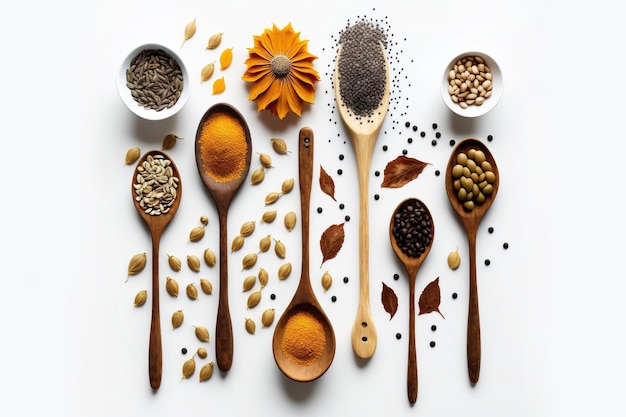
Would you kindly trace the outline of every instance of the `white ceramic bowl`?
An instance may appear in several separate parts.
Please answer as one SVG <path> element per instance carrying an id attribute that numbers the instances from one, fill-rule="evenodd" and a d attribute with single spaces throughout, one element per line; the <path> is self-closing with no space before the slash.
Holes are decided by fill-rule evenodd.
<path id="1" fill-rule="evenodd" d="M 454 57 L 447 65 L 444 70 L 441 82 L 441 93 L 443 100 L 450 110 L 461 116 L 471 118 L 480 116 L 485 114 L 492 110 L 498 103 L 502 95 L 504 87 L 502 74 L 497 62 L 488 55 L 481 52 L 465 52 Z M 481 105 L 472 104 L 464 108 L 456 102 L 453 101 L 449 89 L 450 84 L 449 75 L 450 72 L 458 61 L 468 56 L 479 57 L 483 59 L 485 64 L 490 70 L 492 78 L 492 85 L 491 96 L 485 99 Z"/>
<path id="2" fill-rule="evenodd" d="M 190 86 L 188 70 L 180 57 L 170 49 L 162 45 L 151 43 L 140 46 L 131 51 L 121 64 L 117 77 L 117 83 L 118 91 L 123 102 L 133 113 L 142 118 L 148 120 L 162 120 L 172 116 L 180 111 L 184 106 L 190 94 Z M 175 60 L 181 70 L 183 79 L 183 87 L 180 95 L 173 106 L 159 110 L 153 109 L 142 105 L 133 98 L 132 91 L 127 85 L 127 71 L 130 67 L 133 60 L 144 50 L 161 50 Z"/>

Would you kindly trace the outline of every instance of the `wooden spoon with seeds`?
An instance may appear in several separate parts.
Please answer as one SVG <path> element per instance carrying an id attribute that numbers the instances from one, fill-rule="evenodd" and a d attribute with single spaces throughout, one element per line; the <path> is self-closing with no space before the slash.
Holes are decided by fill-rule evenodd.
<path id="1" fill-rule="evenodd" d="M 324 312 L 316 297 L 311 285 L 309 266 L 309 225 L 310 199 L 312 180 L 314 147 L 312 130 L 308 128 L 301 128 L 299 136 L 299 175 L 301 202 L 302 252 L 302 268 L 299 284 L 291 301 L 281 316 L 275 327 L 272 344 L 273 353 L 276 363 L 281 371 L 292 380 L 299 382 L 308 382 L 316 379 L 323 375 L 330 366 L 334 358 L 336 346 L 334 331 L 329 319 Z M 297 362 L 288 354 L 283 351 L 282 344 L 289 319 L 299 312 L 310 313 L 320 323 L 326 338 L 322 354 L 311 363 L 304 365 Z"/>
<path id="2" fill-rule="evenodd" d="M 469 262 L 470 266 L 468 322 L 467 341 L 467 356 L 469 380 L 475 384 L 479 378 L 481 359 L 481 345 L 476 266 L 476 238 L 479 225 L 496 196 L 499 184 L 499 173 L 494 158 L 488 149 L 479 139 L 467 138 L 458 143 L 452 152 L 447 166 L 445 182 L 449 201 L 463 224 L 467 234 L 469 246 Z M 457 196 L 457 191 L 454 186 L 452 171 L 457 162 L 457 157 L 461 152 L 466 154 L 470 149 L 481 150 L 495 175 L 495 181 L 492 185 L 494 189 L 482 204 L 476 204 L 471 211 L 466 210 Z"/>
<path id="3" fill-rule="evenodd" d="M 162 374 L 162 352 L 159 299 L 159 248 L 161 235 L 174 216 L 178 209 L 182 195 L 182 185 L 177 167 L 168 155 L 158 150 L 153 150 L 146 153 L 138 163 L 133 175 L 131 190 L 135 207 L 150 231 L 152 242 L 152 306 L 149 345 L 149 378 L 152 389 L 157 390 L 160 386 Z M 149 214 L 150 209 L 142 207 L 141 198 L 137 195 L 136 187 L 140 187 L 139 181 L 140 171 L 145 169 L 144 164 L 154 158 L 163 158 L 170 161 L 171 176 L 178 179 L 175 196 L 172 203 L 167 212 L 156 215 Z"/>
<path id="4" fill-rule="evenodd" d="M 350 135 L 352 144 L 355 152 L 358 175 L 360 199 L 359 248 L 359 262 L 360 290 L 359 303 L 355 321 L 352 328 L 351 339 L 354 352 L 358 357 L 369 358 L 374 354 L 377 343 L 377 335 L 370 309 L 369 294 L 369 211 L 368 205 L 369 197 L 368 192 L 369 172 L 375 144 L 389 105 L 390 84 L 388 63 L 383 45 L 381 44 L 382 53 L 385 60 L 385 67 L 386 83 L 380 104 L 370 117 L 360 117 L 346 105 L 341 95 L 341 75 L 339 69 L 339 63 L 342 51 L 342 45 L 338 48 L 334 78 L 334 88 L 338 111 Z"/>
<path id="5" fill-rule="evenodd" d="M 224 103 L 218 103 L 209 108 L 202 117 L 197 130 L 195 145 L 195 152 L 197 167 L 202 180 L 215 202 L 218 214 L 220 229 L 220 247 L 219 251 L 220 273 L 219 297 L 216 324 L 216 359 L 219 369 L 224 372 L 231 368 L 233 357 L 233 333 L 228 300 L 228 256 L 227 215 L 230 204 L 236 193 L 247 176 L 250 168 L 252 149 L 251 135 L 247 124 L 241 113 L 231 106 Z M 202 133 L 204 128 L 212 123 L 212 116 L 220 113 L 232 117 L 243 129 L 246 145 L 246 151 L 243 157 L 242 166 L 235 178 L 225 182 L 221 182 L 208 174 L 210 166 L 206 165 L 203 159 L 201 147 L 203 140 L 224 141 L 223 135 L 203 138 Z M 219 145 L 220 149 L 224 147 L 224 143 Z"/>

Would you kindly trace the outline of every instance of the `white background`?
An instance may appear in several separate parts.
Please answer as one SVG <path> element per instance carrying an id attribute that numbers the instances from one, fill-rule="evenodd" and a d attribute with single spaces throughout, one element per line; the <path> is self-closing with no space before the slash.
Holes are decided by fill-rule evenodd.
<path id="1" fill-rule="evenodd" d="M 392 1 L 267 3 L 232 0 L 223 2 L 112 1 L 92 6 L 70 1 L 22 3 L 1 14 L 3 126 L 2 280 L 0 370 L 4 383 L 0 409 L 13 415 L 53 412 L 69 416 L 259 415 L 379 414 L 437 416 L 479 415 L 546 416 L 575 412 L 613 415 L 620 408 L 625 371 L 622 189 L 624 144 L 622 120 L 623 25 L 616 10 L 604 0 L 587 5 L 569 2 L 424 1 L 415 3 Z M 217 271 L 204 266 L 201 274 L 168 271 L 164 253 L 201 255 L 204 246 L 217 250 L 217 218 L 212 201 L 202 187 L 193 159 L 193 138 L 203 111 L 219 101 L 230 102 L 246 116 L 257 152 L 270 152 L 269 137 L 283 137 L 293 150 L 299 128 L 309 126 L 315 130 L 316 160 L 334 177 L 343 211 L 316 186 L 318 171 L 314 173 L 311 234 L 311 274 L 315 291 L 333 324 L 338 344 L 330 371 L 314 383 L 298 384 L 284 377 L 274 363 L 271 348 L 272 329 L 260 329 L 260 312 L 275 307 L 278 316 L 288 302 L 299 279 L 299 227 L 289 234 L 279 223 L 259 226 L 242 251 L 230 256 L 231 312 L 236 335 L 233 369 L 201 384 L 196 377 L 181 382 L 182 348 L 197 349 L 191 324 L 204 324 L 213 334 L 217 299 Z M 380 177 L 371 176 L 370 194 L 380 193 L 380 201 L 371 200 L 371 303 L 379 338 L 377 351 L 369 361 L 356 360 L 349 341 L 358 296 L 358 196 L 352 147 L 334 108 L 331 80 L 336 35 L 347 23 L 363 15 L 388 19 L 399 56 L 395 69 L 399 79 L 392 95 L 398 107 L 387 116 L 373 159 L 372 174 L 407 148 L 409 156 L 432 163 L 417 180 L 398 190 L 380 189 Z M 213 281 L 216 294 L 191 302 L 183 294 L 174 300 L 162 292 L 164 379 L 156 395 L 149 387 L 147 372 L 149 306 L 132 309 L 134 293 L 149 286 L 150 268 L 125 282 L 127 263 L 134 253 L 151 250 L 148 233 L 132 205 L 130 190 L 132 167 L 122 164 L 128 147 L 159 148 L 163 135 L 172 132 L 184 137 L 171 152 L 185 185 L 182 205 L 161 242 L 161 278 L 173 274 L 182 286 L 204 275 Z M 450 150 L 446 140 L 473 136 L 483 139 L 495 135 L 489 146 L 498 163 L 502 180 L 498 197 L 479 231 L 478 259 L 491 258 L 491 266 L 478 265 L 483 357 L 480 382 L 473 388 L 467 380 L 465 353 L 467 259 L 465 237 L 447 202 L 442 179 L 433 172 L 444 169 Z M 203 50 L 209 35 L 224 31 L 222 47 L 234 47 L 234 63 L 224 74 L 228 89 L 221 96 L 211 96 L 209 83 L 192 82 L 192 96 L 180 115 L 163 122 L 140 121 L 123 106 L 115 87 L 115 75 L 124 56 L 142 42 L 159 42 L 178 50 L 195 80 L 204 64 L 216 59 L 218 52 Z M 306 108 L 301 119 L 291 116 L 280 122 L 247 100 L 248 86 L 240 79 L 252 37 L 275 23 L 281 28 L 289 22 L 308 42 L 320 75 L 315 104 Z M 417 317 L 419 396 L 413 408 L 405 397 L 408 332 L 408 282 L 390 247 L 386 230 L 391 210 L 406 196 L 418 196 L 428 203 L 436 224 L 435 245 L 418 276 L 418 292 L 439 275 L 444 319 L 434 313 Z M 439 96 L 439 78 L 448 59 L 467 49 L 487 52 L 499 62 L 505 79 L 504 97 L 493 112 L 473 122 L 452 117 Z M 246 274 L 238 267 L 242 255 L 255 250 L 258 239 L 268 232 L 284 241 L 295 271 L 284 283 L 271 276 L 260 306 L 248 311 L 238 287 Z M 264 194 L 279 189 L 281 180 L 297 176 L 297 152 L 284 157 L 274 156 L 275 166 L 258 189 L 245 184 L 230 210 L 229 234 L 232 239 L 244 221 L 261 218 Z M 346 242 L 337 258 L 321 265 L 318 237 L 328 225 L 341 222 L 347 213 Z M 437 148 L 418 138 L 409 146 L 405 120 L 434 135 L 431 124 L 436 121 L 443 136 Z M 399 296 L 399 310 L 391 321 L 380 303 L 381 281 L 391 286 Z M 203 213 L 211 219 L 203 242 L 187 243 L 188 233 Z M 298 187 L 274 206 L 280 215 L 299 208 Z M 180 307 L 186 312 L 186 324 L 174 333 L 169 327 L 169 314 Z M 457 244 L 465 262 L 451 273 L 444 258 Z M 186 22 L 197 18 L 197 35 L 179 49 Z M 318 280 L 326 269 L 334 276 L 333 287 L 325 295 Z M 242 324 L 245 316 L 257 319 L 257 335 L 247 335 Z M 269 252 L 258 264 L 273 272 L 280 262 Z M 214 341 L 209 342 L 209 360 L 214 360 Z"/>

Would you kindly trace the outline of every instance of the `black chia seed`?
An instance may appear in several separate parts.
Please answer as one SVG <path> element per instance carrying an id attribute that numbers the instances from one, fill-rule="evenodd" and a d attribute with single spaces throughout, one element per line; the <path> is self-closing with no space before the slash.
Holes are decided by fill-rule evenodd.
<path id="1" fill-rule="evenodd" d="M 437 326 L 433 324 L 431 327 L 432 332 L 433 331 L 436 331 L 437 327 Z"/>
<path id="2" fill-rule="evenodd" d="M 400 274 L 396 273 L 393 275 L 393 279 L 395 280 L 399 280 L 399 275 Z"/>
<path id="3" fill-rule="evenodd" d="M 322 207 L 318 207 L 317 210 L 318 213 L 322 213 L 323 211 Z"/>
<path id="4" fill-rule="evenodd" d="M 455 291 L 452 295 L 453 300 L 454 299 L 457 299 L 458 295 Z"/>
<path id="5" fill-rule="evenodd" d="M 271 299 L 274 300 L 276 299 L 276 296 L 273 292 L 270 296 Z"/>
<path id="6" fill-rule="evenodd" d="M 399 333 L 396 333 L 396 339 L 400 340 L 402 336 L 401 333 L 397 332 Z"/>
<path id="7" fill-rule="evenodd" d="M 181 350 L 181 352 L 183 355 L 187 354 L 188 351 L 187 348 L 183 347 Z"/>
<path id="8" fill-rule="evenodd" d="M 346 275 L 343 279 L 343 282 L 347 284 L 349 281 L 349 279 Z"/>
<path id="9" fill-rule="evenodd" d="M 337 300 L 337 298 L 334 294 L 331 298 L 332 303 L 333 302 L 336 302 Z"/>
<path id="10" fill-rule="evenodd" d="M 405 254 L 411 257 L 420 257 L 431 243 L 433 238 L 434 230 L 434 226 L 429 211 L 416 199 L 406 199 L 400 206 L 394 215 L 392 232 L 401 251 Z"/>
<path id="11" fill-rule="evenodd" d="M 509 247 L 509 244 L 506 242 L 503 243 L 503 248 L 506 249 L 510 248 Z"/>
<path id="12" fill-rule="evenodd" d="M 431 341 L 430 343 L 430 347 L 433 348 L 437 345 L 436 344 L 435 341 Z"/>

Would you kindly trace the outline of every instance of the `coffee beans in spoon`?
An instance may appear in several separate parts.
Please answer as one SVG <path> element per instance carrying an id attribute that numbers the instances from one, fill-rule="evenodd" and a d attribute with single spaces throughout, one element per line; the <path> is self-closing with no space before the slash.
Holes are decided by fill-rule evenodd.
<path id="1" fill-rule="evenodd" d="M 399 208 L 394 216 L 392 232 L 401 251 L 408 256 L 416 258 L 420 257 L 432 242 L 433 236 L 433 228 L 432 219 L 428 211 L 418 200 L 411 199 L 404 202 Z"/>

